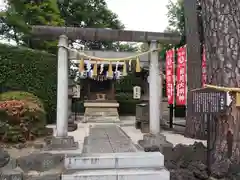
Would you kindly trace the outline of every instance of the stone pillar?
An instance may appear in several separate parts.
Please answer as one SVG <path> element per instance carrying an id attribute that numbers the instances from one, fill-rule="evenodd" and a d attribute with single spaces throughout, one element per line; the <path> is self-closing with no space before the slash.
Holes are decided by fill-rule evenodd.
<path id="1" fill-rule="evenodd" d="M 57 113 L 56 136 L 51 139 L 46 139 L 46 143 L 47 147 L 45 147 L 49 150 L 60 150 L 73 149 L 77 149 L 78 147 L 78 143 L 74 142 L 74 138 L 72 136 L 68 136 L 68 50 L 64 47 L 68 47 L 68 38 L 64 35 L 59 36 L 59 40 L 58 47 L 59 45 L 58 54 L 58 67 L 57 65 L 58 70 L 57 87 Z"/>
<path id="2" fill-rule="evenodd" d="M 149 104 L 150 122 L 150 132 L 153 134 L 158 134 L 160 131 L 160 104 L 159 100 L 160 94 L 159 79 L 159 70 L 158 53 L 157 51 L 151 53 L 151 57 L 149 73 L 149 89 L 150 93 Z M 150 45 L 150 49 L 156 49 L 157 47 L 157 43 L 156 41 L 152 41 Z"/>
<path id="3" fill-rule="evenodd" d="M 76 130 L 77 129 L 77 125 L 74 121 L 74 119 L 72 115 L 72 100 L 73 94 L 72 90 L 74 83 L 73 85 L 73 81 L 74 80 L 70 79 L 68 81 L 68 132 L 71 132 Z"/>
<path id="4" fill-rule="evenodd" d="M 171 150 L 172 146 L 172 144 L 166 141 L 166 137 L 164 135 L 160 134 L 160 117 L 161 111 L 160 106 L 162 93 L 159 91 L 162 91 L 162 87 L 161 89 L 162 84 L 160 76 L 159 60 L 158 51 L 151 53 L 151 57 L 149 73 L 149 102 L 150 124 L 150 133 L 143 136 L 143 140 L 140 144 L 144 147 L 144 151 L 158 151 L 162 152 Z M 156 49 L 157 47 L 157 43 L 156 41 L 152 41 L 150 47 L 152 49 Z"/>
<path id="5" fill-rule="evenodd" d="M 56 136 L 59 137 L 66 137 L 68 132 L 67 130 L 68 114 L 68 66 L 68 51 L 65 47 L 69 46 L 68 45 L 68 39 L 65 35 L 61 35 L 59 39 L 58 60 L 58 64 L 57 69 L 58 67 L 57 73 L 58 71 L 57 86 L 57 127 Z"/>

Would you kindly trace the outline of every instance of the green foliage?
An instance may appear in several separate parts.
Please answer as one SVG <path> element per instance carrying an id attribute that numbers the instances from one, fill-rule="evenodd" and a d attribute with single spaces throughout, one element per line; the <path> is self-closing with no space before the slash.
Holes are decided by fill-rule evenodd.
<path id="1" fill-rule="evenodd" d="M 133 93 L 131 92 L 133 92 L 133 87 L 136 86 L 140 86 L 142 82 L 142 80 L 139 76 L 138 78 L 135 73 L 130 72 L 129 74 L 128 72 L 128 76 L 125 77 L 118 82 L 115 83 L 115 87 L 117 92 Z"/>
<path id="2" fill-rule="evenodd" d="M 63 0 L 59 3 L 59 7 L 61 14 L 62 17 L 65 21 L 65 25 L 68 26 L 80 27 L 99 28 L 124 29 L 123 25 L 118 18 L 118 16 L 110 10 L 109 10 L 105 1 L 106 0 L 83 0 L 79 1 L 73 0 Z M 115 44 L 111 42 L 99 42 L 85 41 L 81 41 L 84 45 L 90 49 L 116 49 L 119 45 Z"/>
<path id="3" fill-rule="evenodd" d="M 55 52 L 57 43 L 56 41 L 49 41 L 33 40 L 31 36 L 30 29 L 31 31 L 31 25 L 50 25 L 54 26 L 63 25 L 64 21 L 61 17 L 58 9 L 56 0 L 34 1 L 36 2 L 24 0 L 18 1 L 20 0 L 8 0 L 7 3 L 8 5 L 6 10 L 2 12 L 0 18 L 2 23 L 2 29 L 1 33 L 5 38 L 9 39 L 13 39 L 18 44 L 26 45 L 31 48 L 48 50 L 51 52 Z"/>
<path id="4" fill-rule="evenodd" d="M 101 28 L 105 27 L 106 28 L 122 29 L 124 27 L 123 25 L 118 19 L 117 15 L 110 10 L 109 10 L 105 1 L 106 0 L 83 0 L 79 1 L 73 0 L 63 0 L 62 3 L 59 3 L 59 7 L 61 15 L 65 21 L 65 25 L 68 26 L 88 27 Z"/>
<path id="5" fill-rule="evenodd" d="M 167 7 L 168 8 L 168 12 L 167 14 L 169 26 L 167 27 L 165 31 L 168 32 L 176 32 L 180 34 L 181 35 L 181 39 L 179 44 L 175 45 L 169 44 L 161 44 L 162 50 L 160 54 L 161 59 L 165 59 L 165 55 L 167 50 L 174 48 L 178 48 L 186 44 L 185 31 L 185 25 L 184 8 L 184 4 L 183 0 L 176 0 L 178 1 L 169 0 Z"/>
<path id="6" fill-rule="evenodd" d="M 182 0 L 172 1 L 174 0 L 169 0 L 169 2 L 167 6 L 168 10 L 167 16 L 168 18 L 169 25 L 166 30 L 167 31 L 180 33 L 181 37 L 182 37 L 180 43 L 174 47 L 177 48 L 181 46 L 186 44 L 186 34 L 185 25 L 184 6 L 184 1 Z M 199 2 L 199 0 L 197 0 L 197 11 L 198 15 L 199 31 L 201 41 L 203 41 L 202 29 L 203 29 L 201 14 L 201 6 Z M 163 51 L 165 55 L 165 51 L 170 49 L 174 46 L 165 44 L 163 46 Z"/>
<path id="7" fill-rule="evenodd" d="M 119 105 L 119 114 L 122 115 L 135 115 L 136 111 L 136 104 L 140 103 L 140 100 L 137 100 L 133 99 L 133 93 L 126 93 L 123 92 L 116 94 L 116 100 L 118 101 Z"/>
<path id="8" fill-rule="evenodd" d="M 0 139 L 5 142 L 24 142 L 28 140 L 32 140 L 44 133 L 41 133 L 45 130 L 46 120 L 46 114 L 43 108 L 38 105 L 42 103 L 37 97 L 32 94 L 18 91 L 14 92 L 10 92 L 2 93 L 0 97 L 4 97 L 4 100 L 1 99 L 0 104 Z"/>
<path id="9" fill-rule="evenodd" d="M 60 4 L 55 0 L 34 1 L 26 0 L 8 0 L 7 3 L 8 5 L 6 10 L 0 12 L 1 27 L 2 27 L 0 32 L 5 38 L 13 40 L 18 44 L 24 45 L 30 48 L 35 49 L 45 50 L 51 53 L 56 53 L 57 47 L 57 41 L 47 41 L 39 39 L 32 38 L 30 31 L 32 25 L 40 25 L 63 26 L 85 27 L 98 28 L 102 28 L 123 29 L 124 27 L 118 18 L 116 14 L 109 10 L 106 4 L 105 0 L 83 0 L 79 1 L 73 0 L 62 0 Z M 108 42 L 97 42 L 85 41 L 80 43 L 84 44 L 88 49 L 108 49 L 126 51 L 135 51 L 138 49 L 133 46 L 129 44 L 123 44 Z"/>
<path id="10" fill-rule="evenodd" d="M 119 50 L 121 52 L 137 52 L 138 50 L 138 45 L 131 43 L 116 43 L 112 45 L 115 47 L 112 47 L 116 50 Z"/>
<path id="11" fill-rule="evenodd" d="M 168 10 L 167 16 L 168 18 L 169 25 L 167 29 L 168 31 L 175 32 L 179 32 L 182 37 L 181 41 L 180 46 L 185 44 L 185 25 L 184 8 L 184 1 L 182 0 L 178 0 L 175 2 L 174 2 L 171 0 L 170 0 L 167 6 Z"/>
<path id="12" fill-rule="evenodd" d="M 54 122 L 56 114 L 56 95 L 57 73 L 57 62 L 55 56 L 41 51 L 32 50 L 24 48 L 14 47 L 4 45 L 0 45 L 0 82 L 2 91 L 7 91 L 11 90 L 18 91 L 23 91 L 31 93 L 41 99 L 47 113 L 48 123 Z M 25 96 L 22 94 L 14 97 L 17 99 L 20 97 Z M 8 95 L 6 93 L 3 97 Z"/>

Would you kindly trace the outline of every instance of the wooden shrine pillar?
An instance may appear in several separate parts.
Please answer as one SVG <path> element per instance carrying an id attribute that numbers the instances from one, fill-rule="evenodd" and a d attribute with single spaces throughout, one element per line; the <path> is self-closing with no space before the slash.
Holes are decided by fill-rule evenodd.
<path id="1" fill-rule="evenodd" d="M 111 82 L 111 100 L 115 100 L 115 89 L 114 82 Z"/>

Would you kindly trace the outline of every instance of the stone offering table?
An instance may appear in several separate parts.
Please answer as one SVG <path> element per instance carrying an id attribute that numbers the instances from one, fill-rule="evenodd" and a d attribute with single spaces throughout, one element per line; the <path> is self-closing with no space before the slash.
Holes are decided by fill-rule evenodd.
<path id="1" fill-rule="evenodd" d="M 118 122 L 120 121 L 118 111 L 119 103 L 116 102 L 118 101 L 112 100 L 86 100 L 84 104 L 85 109 L 84 118 L 84 122 Z"/>

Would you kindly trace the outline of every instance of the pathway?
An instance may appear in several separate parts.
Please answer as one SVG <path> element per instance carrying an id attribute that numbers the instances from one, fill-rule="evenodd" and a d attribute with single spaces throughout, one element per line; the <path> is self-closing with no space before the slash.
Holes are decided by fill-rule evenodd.
<path id="1" fill-rule="evenodd" d="M 94 127 L 91 127 L 89 133 L 88 137 L 85 137 L 83 149 L 83 153 L 110 153 L 129 152 L 135 152 L 138 150 L 137 149 L 134 145 L 131 140 L 124 132 L 121 128 L 115 125 L 98 125 Z"/>
<path id="2" fill-rule="evenodd" d="M 159 152 L 143 152 L 139 151 L 130 138 L 118 125 L 114 124 L 104 124 L 98 125 L 90 125 L 89 127 L 88 136 L 84 138 L 83 148 L 82 153 L 70 154 L 65 155 L 65 162 L 64 166 L 66 170 L 61 176 L 62 180 L 96 179 L 103 180 L 109 179 L 114 180 L 122 179 L 135 180 L 135 179 L 142 180 L 147 178 L 152 179 L 170 180 L 170 174 L 164 167 L 164 159 L 163 155 Z"/>

